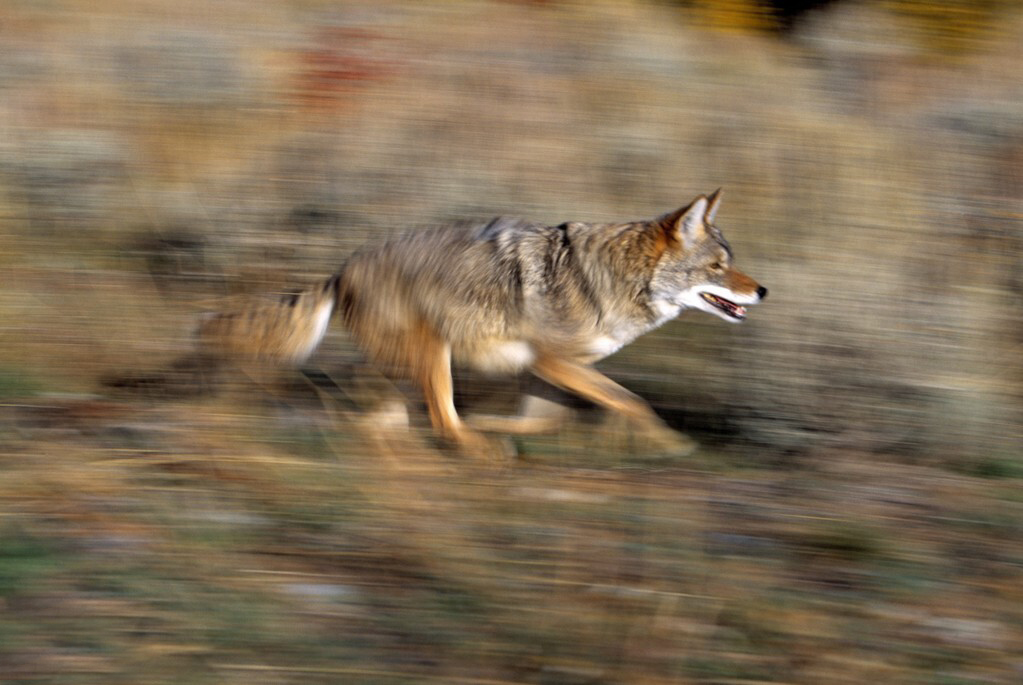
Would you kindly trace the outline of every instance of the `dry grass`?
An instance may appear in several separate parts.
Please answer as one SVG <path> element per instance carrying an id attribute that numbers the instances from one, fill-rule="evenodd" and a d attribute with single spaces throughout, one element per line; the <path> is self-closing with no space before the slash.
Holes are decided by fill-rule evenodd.
<path id="1" fill-rule="evenodd" d="M 855 682 L 881 677 L 900 682 L 979 682 L 1013 672 L 1012 645 L 1020 639 L 1019 497 L 1011 482 L 880 462 L 867 454 L 818 454 L 812 469 L 749 469 L 711 453 L 685 463 L 665 463 L 546 445 L 522 445 L 524 460 L 504 467 L 468 464 L 419 444 L 366 441 L 345 422 L 306 406 L 299 414 L 245 415 L 215 402 L 142 408 L 130 403 L 43 402 L 5 408 L 4 550 L 0 555 L 6 645 L 0 657 L 13 682 L 208 682 L 260 676 L 276 682 L 488 682 Z"/>

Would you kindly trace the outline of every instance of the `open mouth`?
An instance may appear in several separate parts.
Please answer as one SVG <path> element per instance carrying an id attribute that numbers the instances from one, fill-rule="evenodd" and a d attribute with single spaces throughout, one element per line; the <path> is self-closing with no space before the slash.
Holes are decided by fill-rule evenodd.
<path id="1" fill-rule="evenodd" d="M 718 309 L 722 311 L 730 317 L 739 320 L 743 320 L 746 316 L 746 308 L 716 295 L 707 292 L 699 293 L 705 300 Z"/>

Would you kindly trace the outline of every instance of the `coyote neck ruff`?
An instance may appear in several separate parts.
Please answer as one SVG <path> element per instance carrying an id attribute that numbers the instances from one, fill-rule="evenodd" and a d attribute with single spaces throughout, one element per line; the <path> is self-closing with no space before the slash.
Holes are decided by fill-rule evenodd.
<path id="1" fill-rule="evenodd" d="M 654 220 L 615 224 L 570 222 L 552 227 L 504 217 L 485 223 L 461 223 L 409 233 L 354 253 L 339 273 L 319 285 L 279 302 L 210 317 L 200 329 L 200 340 L 212 354 L 247 356 L 291 364 L 304 362 L 324 337 L 329 316 L 336 310 L 369 359 L 389 373 L 412 378 L 424 389 L 434 426 L 444 435 L 462 444 L 476 439 L 453 410 L 450 369 L 453 363 L 495 373 L 528 370 L 562 388 L 646 422 L 657 421 L 645 403 L 589 366 L 689 308 L 701 309 L 734 323 L 745 319 L 748 306 L 760 302 L 768 291 L 732 266 L 732 250 L 714 224 L 721 194 L 717 192 Z"/>

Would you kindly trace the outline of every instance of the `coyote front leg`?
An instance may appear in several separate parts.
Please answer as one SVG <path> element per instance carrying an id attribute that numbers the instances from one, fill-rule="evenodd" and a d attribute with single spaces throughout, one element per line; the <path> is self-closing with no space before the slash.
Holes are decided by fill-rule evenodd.
<path id="1" fill-rule="evenodd" d="M 678 455 L 689 454 L 695 447 L 695 443 L 686 436 L 668 427 L 642 399 L 593 368 L 584 364 L 550 354 L 538 355 L 531 369 L 537 376 L 550 383 L 610 410 L 621 413 L 632 420 L 641 430 L 643 435 L 652 441 L 657 448 Z"/>
<path id="2" fill-rule="evenodd" d="M 661 422 L 652 410 L 642 399 L 591 367 L 568 359 L 547 354 L 538 356 L 532 366 L 532 371 L 542 379 L 558 387 L 578 395 L 605 408 L 622 413 L 641 422 Z"/>

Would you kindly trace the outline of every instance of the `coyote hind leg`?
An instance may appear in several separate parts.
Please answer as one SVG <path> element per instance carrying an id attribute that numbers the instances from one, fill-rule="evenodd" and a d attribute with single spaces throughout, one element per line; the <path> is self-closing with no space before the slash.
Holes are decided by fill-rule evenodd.
<path id="1" fill-rule="evenodd" d="M 480 433 L 464 424 L 455 409 L 451 363 L 451 346 L 431 331 L 423 329 L 416 338 L 416 344 L 408 349 L 415 355 L 413 366 L 415 379 L 424 393 L 431 422 L 436 432 L 443 438 L 456 444 L 461 450 L 477 456 L 490 456 L 496 452 L 495 446 Z"/>
<path id="2" fill-rule="evenodd" d="M 547 383 L 534 374 L 530 374 L 524 381 L 524 387 L 520 389 L 520 399 L 517 413 L 510 415 L 474 414 L 468 415 L 465 420 L 470 425 L 482 431 L 502 434 L 524 436 L 551 434 L 556 432 L 569 422 L 574 414 L 573 405 L 580 404 L 577 397 Z"/>

